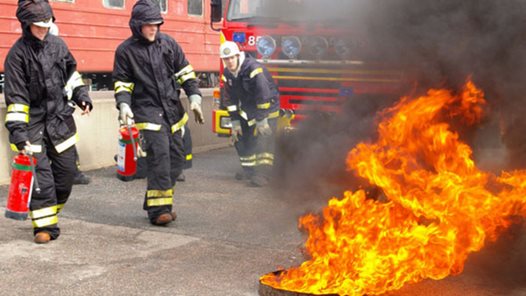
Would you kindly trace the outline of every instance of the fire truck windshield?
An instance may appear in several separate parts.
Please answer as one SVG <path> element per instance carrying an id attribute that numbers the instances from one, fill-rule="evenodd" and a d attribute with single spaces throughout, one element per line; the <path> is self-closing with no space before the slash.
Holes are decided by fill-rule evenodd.
<path id="1" fill-rule="evenodd" d="M 250 22 L 256 20 L 267 19 L 287 21 L 328 20 L 342 19 L 348 16 L 349 9 L 352 9 L 351 5 L 352 1 L 346 0 L 331 0 L 327 1 L 313 0 L 231 0 L 229 5 L 227 17 L 228 21 L 246 21 Z"/>

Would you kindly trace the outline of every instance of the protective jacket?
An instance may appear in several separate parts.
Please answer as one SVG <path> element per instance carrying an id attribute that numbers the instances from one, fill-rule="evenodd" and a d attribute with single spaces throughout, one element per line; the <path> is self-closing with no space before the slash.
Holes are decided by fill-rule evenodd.
<path id="1" fill-rule="evenodd" d="M 188 118 L 180 101 L 177 83 L 181 85 L 187 95 L 197 94 L 201 95 L 193 68 L 187 60 L 183 51 L 177 42 L 171 36 L 158 32 L 154 42 L 148 41 L 141 33 L 141 27 L 145 24 L 157 21 L 162 23 L 162 18 L 158 7 L 151 1 L 139 0 L 133 8 L 129 25 L 133 34 L 116 49 L 113 76 L 116 102 L 118 107 L 120 103 L 125 103 L 131 106 L 138 129 L 159 130 L 162 124 L 169 124 L 172 133 L 182 128 Z"/>
<path id="2" fill-rule="evenodd" d="M 10 133 L 9 137 L 13 150 L 22 149 L 26 141 L 31 141 L 33 152 L 39 152 L 44 134 L 46 134 L 49 140 L 59 153 L 74 145 L 77 141 L 76 128 L 72 115 L 74 111 L 75 103 L 80 106 L 83 101 L 91 110 L 92 106 L 87 90 L 80 75 L 76 70 L 76 61 L 61 38 L 48 33 L 44 40 L 37 39 L 30 33 L 30 25 L 34 22 L 46 19 L 53 18 L 52 11 L 48 3 L 42 0 L 20 1 L 17 13 L 17 17 L 21 23 L 23 34 L 16 42 L 10 50 L 6 58 L 4 66 L 5 72 L 5 96 L 7 108 L 7 112 L 5 124 Z"/>
<path id="3" fill-rule="evenodd" d="M 224 90 L 224 103 L 233 121 L 242 119 L 246 120 L 249 126 L 255 125 L 256 121 L 260 121 L 266 118 L 275 118 L 279 116 L 279 93 L 276 85 L 267 69 L 250 56 L 247 56 L 239 62 L 241 63 L 237 76 L 225 69 L 222 79 L 225 84 Z"/>

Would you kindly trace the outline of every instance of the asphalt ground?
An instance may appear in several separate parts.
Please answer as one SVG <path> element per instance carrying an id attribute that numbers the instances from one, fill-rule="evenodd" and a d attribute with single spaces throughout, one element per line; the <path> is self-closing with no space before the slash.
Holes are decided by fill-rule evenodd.
<path id="1" fill-rule="evenodd" d="M 114 167 L 86 172 L 93 179 L 90 185 L 76 185 L 64 210 L 60 215 L 61 237 L 44 246 L 32 243 L 32 230 L 30 221 L 16 221 L 0 217 L 0 295 L 254 295 L 258 295 L 258 276 L 281 268 L 299 264 L 303 259 L 300 247 L 305 237 L 296 228 L 298 216 L 309 210 L 321 209 L 322 202 L 288 197 L 294 193 L 271 188 L 254 188 L 232 178 L 239 167 L 233 147 L 195 154 L 194 167 L 185 173 L 187 181 L 176 185 L 175 209 L 179 218 L 167 227 L 150 226 L 142 207 L 143 197 L 146 184 L 145 180 L 123 182 L 116 179 Z M 408 286 L 388 295 L 513 295 L 526 295 L 526 226 L 519 224 L 510 229 L 498 242 L 488 244 L 484 250 L 469 257 L 463 274 L 438 281 L 430 280 Z M 0 205 L 5 205 L 8 186 L 0 186 Z"/>

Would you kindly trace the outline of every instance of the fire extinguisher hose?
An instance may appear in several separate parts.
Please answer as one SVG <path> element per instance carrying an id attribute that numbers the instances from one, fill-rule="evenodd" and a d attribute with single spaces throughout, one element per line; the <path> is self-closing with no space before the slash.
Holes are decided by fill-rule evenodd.
<path id="1" fill-rule="evenodd" d="M 28 152 L 27 155 L 29 156 L 30 160 L 30 167 L 33 177 L 34 182 L 35 190 L 37 193 L 40 193 L 41 190 L 39 185 L 38 182 L 36 173 L 33 159 L 32 152 Z"/>
<path id="2" fill-rule="evenodd" d="M 134 138 L 132 132 L 131 124 L 126 124 L 128 132 L 130 136 L 133 152 L 134 157 L 134 161 L 137 161 L 137 149 L 136 147 Z"/>

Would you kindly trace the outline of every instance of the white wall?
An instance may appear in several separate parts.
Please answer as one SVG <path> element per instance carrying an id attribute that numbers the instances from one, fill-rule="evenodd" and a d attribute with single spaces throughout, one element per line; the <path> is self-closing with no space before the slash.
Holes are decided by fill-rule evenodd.
<path id="1" fill-rule="evenodd" d="M 118 112 L 115 106 L 115 101 L 113 97 L 113 92 L 91 92 L 90 95 L 94 104 L 94 108 L 90 116 L 80 116 L 79 110 L 74 115 L 76 120 L 80 141 L 77 145 L 80 157 L 81 169 L 86 170 L 95 169 L 114 165 L 113 157 L 117 152 L 118 130 Z M 192 138 L 194 147 L 194 153 L 220 147 L 224 147 L 228 145 L 228 140 L 224 138 L 219 138 L 211 132 L 211 113 L 213 101 L 211 89 L 203 89 L 203 110 L 206 123 L 202 126 L 195 123 L 193 115 L 189 112 L 190 119 L 189 123 L 192 134 Z M 0 184 L 8 184 L 10 177 L 10 166 L 13 155 L 9 147 L 8 134 L 7 130 L 4 126 L 6 109 L 4 97 L 0 95 L 0 119 L 1 123 L 0 132 Z M 182 100 L 187 106 L 187 101 L 186 97 L 182 96 Z"/>

